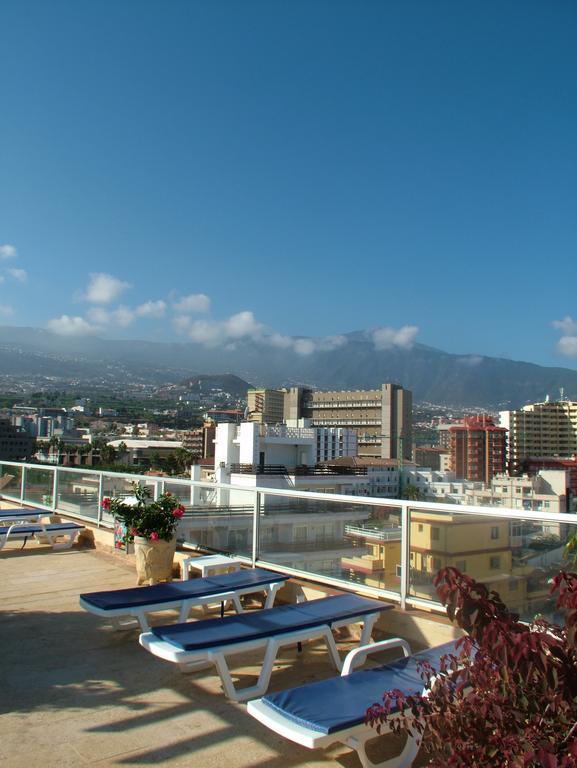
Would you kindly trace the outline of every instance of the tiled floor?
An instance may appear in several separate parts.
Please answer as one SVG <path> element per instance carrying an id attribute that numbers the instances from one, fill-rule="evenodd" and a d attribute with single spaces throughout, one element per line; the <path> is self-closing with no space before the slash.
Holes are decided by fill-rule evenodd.
<path id="1" fill-rule="evenodd" d="M 115 631 L 78 606 L 79 593 L 135 585 L 133 568 L 118 556 L 77 549 L 59 552 L 31 543 L 23 551 L 4 549 L 0 554 L 0 765 L 12 768 L 66 768 L 70 766 L 169 766 L 245 768 L 340 767 L 361 768 L 355 753 L 339 744 L 327 751 L 310 751 L 274 735 L 247 715 L 245 705 L 230 703 L 221 692 L 218 677 L 209 670 L 183 676 L 175 666 L 153 657 L 137 644 L 138 631 Z M 297 657 L 296 649 L 286 649 L 273 673 L 272 690 L 335 674 L 322 647 L 310 645 Z M 243 657 L 237 671 L 240 677 L 255 677 L 257 656 Z"/>

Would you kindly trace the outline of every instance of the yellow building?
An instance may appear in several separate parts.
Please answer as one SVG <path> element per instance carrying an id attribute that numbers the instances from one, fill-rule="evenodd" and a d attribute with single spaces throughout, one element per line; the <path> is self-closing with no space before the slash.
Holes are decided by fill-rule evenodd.
<path id="1" fill-rule="evenodd" d="M 433 583 L 434 576 L 442 568 L 452 566 L 499 593 L 504 602 L 513 609 L 527 603 L 527 579 L 532 569 L 514 562 L 509 520 L 452 513 L 429 512 L 412 510 L 410 528 L 410 595 L 426 599 L 436 598 Z M 347 534 L 359 538 L 359 548 L 366 550 L 357 557 L 342 558 L 342 568 L 348 569 L 352 578 L 369 586 L 397 591 L 400 585 L 401 571 L 401 529 L 374 529 L 373 533 L 367 527 L 359 529 L 348 529 Z"/>

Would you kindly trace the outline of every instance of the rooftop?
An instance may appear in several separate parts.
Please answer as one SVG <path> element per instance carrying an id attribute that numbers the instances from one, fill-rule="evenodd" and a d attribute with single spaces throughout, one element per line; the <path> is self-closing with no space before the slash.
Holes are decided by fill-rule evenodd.
<path id="1" fill-rule="evenodd" d="M 79 607 L 78 596 L 83 592 L 134 586 L 134 567 L 119 556 L 101 551 L 75 548 L 55 553 L 49 547 L 30 543 L 22 551 L 19 544 L 8 544 L 0 555 L 0 600 L 3 607 L 2 628 L 3 681 L 1 703 L 0 757 L 8 768 L 41 765 L 45 768 L 91 765 L 106 766 L 184 766 L 202 768 L 225 765 L 229 768 L 330 768 L 359 768 L 357 754 L 339 744 L 328 750 L 311 751 L 276 736 L 247 715 L 245 705 L 228 702 L 220 689 L 218 676 L 209 670 L 183 675 L 172 665 L 153 657 L 137 644 L 137 630 L 117 631 Z M 298 659 L 295 647 L 281 653 L 272 678 L 270 690 L 278 690 L 335 674 L 322 645 L 306 644 Z M 236 674 L 256 677 L 258 654 L 240 656 Z M 376 749 L 381 760 L 392 746 L 389 737 Z M 343 652 L 351 647 L 351 640 L 338 643 Z"/>

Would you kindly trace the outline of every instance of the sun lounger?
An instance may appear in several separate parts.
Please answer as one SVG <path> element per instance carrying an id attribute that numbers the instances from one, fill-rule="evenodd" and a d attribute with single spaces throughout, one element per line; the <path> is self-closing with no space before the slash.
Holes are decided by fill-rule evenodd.
<path id="1" fill-rule="evenodd" d="M 363 768 L 406 768 L 411 765 L 417 754 L 420 744 L 418 739 L 409 737 L 401 754 L 377 764 L 368 760 L 365 744 L 378 736 L 377 731 L 365 724 L 365 713 L 372 704 L 381 702 L 384 691 L 399 689 L 408 695 L 423 691 L 423 681 L 416 666 L 419 661 L 427 661 L 437 669 L 442 655 L 455 652 L 455 643 L 451 642 L 413 655 L 406 641 L 395 638 L 352 650 L 343 667 L 342 676 L 304 685 L 260 698 L 249 702 L 247 708 L 250 714 L 273 731 L 303 746 L 310 748 L 323 748 L 338 741 L 356 750 Z M 405 657 L 385 665 L 355 672 L 350 672 L 356 663 L 365 659 L 368 654 L 396 647 L 402 648 Z"/>
<path id="2" fill-rule="evenodd" d="M 42 543 L 46 542 L 51 544 L 54 550 L 59 550 L 71 548 L 79 532 L 85 527 L 75 523 L 32 523 L 19 521 L 8 525 L 0 525 L 0 550 L 4 547 L 7 542 L 17 540 L 24 541 L 23 547 L 29 539 L 33 538 Z M 56 540 L 61 538 L 65 538 L 64 543 Z"/>
<path id="3" fill-rule="evenodd" d="M 34 509 L 21 507 L 15 507 L 13 508 L 0 509 L 0 524 L 4 523 L 11 524 L 18 521 L 25 521 L 31 523 L 36 522 L 42 518 L 50 516 L 53 513 L 38 509 Z"/>
<path id="4" fill-rule="evenodd" d="M 369 642 L 374 623 L 381 612 L 394 606 L 352 594 L 334 596 L 216 619 L 210 619 L 193 623 L 159 627 L 140 635 L 140 644 L 156 656 L 178 664 L 183 668 L 213 663 L 219 674 L 226 694 L 231 700 L 242 701 L 264 694 L 267 690 L 274 661 L 280 648 L 314 639 L 325 639 L 334 666 L 340 671 L 342 664 L 331 629 L 361 622 L 364 624 L 360 643 Z M 262 668 L 256 685 L 238 690 L 233 683 L 226 657 L 263 648 L 265 652 Z"/>
<path id="5" fill-rule="evenodd" d="M 146 613 L 171 609 L 180 609 L 179 622 L 185 622 L 193 606 L 205 606 L 211 603 L 231 601 L 239 614 L 244 611 L 239 597 L 247 594 L 266 593 L 265 608 L 272 607 L 278 590 L 288 580 L 289 576 L 262 569 L 246 569 L 237 572 L 185 581 L 172 582 L 126 589 L 85 594 L 80 596 L 80 605 L 87 610 L 98 615 L 110 618 L 120 628 L 127 617 L 138 621 L 143 632 L 149 629 Z"/>

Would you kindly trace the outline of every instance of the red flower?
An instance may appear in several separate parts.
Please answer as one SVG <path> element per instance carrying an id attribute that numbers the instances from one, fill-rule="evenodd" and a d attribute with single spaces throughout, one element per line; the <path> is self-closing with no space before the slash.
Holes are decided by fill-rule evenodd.
<path id="1" fill-rule="evenodd" d="M 111 505 L 111 499 L 107 497 L 102 500 L 102 501 L 101 505 L 103 510 L 109 510 Z"/>
<path id="2" fill-rule="evenodd" d="M 164 495 L 167 497 L 173 496 L 172 495 L 172 493 L 168 491 L 166 491 Z"/>
<path id="3" fill-rule="evenodd" d="M 150 535 L 150 539 L 153 541 L 155 541 L 159 539 L 159 536 L 157 532 L 152 532 Z"/>
<path id="4" fill-rule="evenodd" d="M 133 527 L 133 528 L 130 529 L 129 534 L 131 536 L 137 536 L 138 534 L 137 529 Z"/>
<path id="5" fill-rule="evenodd" d="M 182 506 L 178 506 L 172 513 L 175 518 L 179 519 L 183 517 L 185 510 L 186 509 Z"/>

